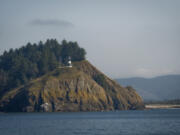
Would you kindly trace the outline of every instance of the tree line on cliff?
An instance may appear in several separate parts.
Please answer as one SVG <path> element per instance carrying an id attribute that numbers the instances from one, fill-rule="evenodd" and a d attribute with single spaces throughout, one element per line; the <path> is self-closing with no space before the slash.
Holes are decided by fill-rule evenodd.
<path id="1" fill-rule="evenodd" d="M 11 49 L 8 51 L 4 51 L 4 52 L 0 57 L 0 95 L 9 90 L 24 84 L 33 79 L 39 77 L 56 68 L 61 65 L 65 65 L 69 56 L 72 58 L 72 61 L 80 61 L 85 59 L 86 52 L 84 48 L 79 47 L 78 43 L 76 42 L 68 42 L 64 40 L 60 43 L 55 39 L 49 39 L 44 43 L 41 41 L 37 44 L 28 43 L 24 46 L 18 49 Z"/>

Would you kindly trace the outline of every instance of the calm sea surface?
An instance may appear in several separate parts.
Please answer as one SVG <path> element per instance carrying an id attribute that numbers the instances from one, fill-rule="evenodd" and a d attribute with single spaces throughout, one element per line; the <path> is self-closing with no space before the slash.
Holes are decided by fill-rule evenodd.
<path id="1" fill-rule="evenodd" d="M 12 113 L 0 114 L 0 135 L 180 135 L 180 109 L 159 109 L 155 110 L 135 111 L 102 112 L 89 112 L 67 113 Z"/>

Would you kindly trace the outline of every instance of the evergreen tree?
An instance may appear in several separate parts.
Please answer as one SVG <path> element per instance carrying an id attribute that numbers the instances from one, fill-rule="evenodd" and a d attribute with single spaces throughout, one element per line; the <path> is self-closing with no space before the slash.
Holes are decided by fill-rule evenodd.
<path id="1" fill-rule="evenodd" d="M 78 61 L 83 60 L 85 59 L 86 51 L 82 48 L 80 48 L 77 42 L 68 42 L 64 40 L 59 44 L 56 39 L 48 39 L 44 44 L 41 40 L 38 44 L 27 43 L 27 45 L 15 50 L 11 49 L 8 51 L 4 51 L 4 52 L 0 57 L 0 95 L 2 95 L 2 93 L 19 86 L 28 82 L 28 81 L 38 77 L 47 73 L 48 72 L 53 70 L 59 66 L 57 65 L 65 65 L 70 55 L 72 59 L 72 61 Z"/>

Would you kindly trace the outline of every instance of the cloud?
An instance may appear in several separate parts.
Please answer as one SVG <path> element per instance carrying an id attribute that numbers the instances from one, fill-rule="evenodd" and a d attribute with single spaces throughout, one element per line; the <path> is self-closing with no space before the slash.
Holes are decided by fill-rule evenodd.
<path id="1" fill-rule="evenodd" d="M 34 19 L 36 20 L 32 20 L 30 23 L 31 25 L 36 26 L 52 26 L 63 27 L 68 28 L 66 27 L 70 28 L 68 27 L 74 27 L 74 26 L 71 22 L 63 20 L 53 19 L 45 19 L 47 20 L 43 19 Z"/>
<path id="2" fill-rule="evenodd" d="M 165 69 L 152 69 L 146 68 L 140 67 L 142 68 L 137 68 L 134 73 L 136 76 L 145 77 L 152 77 L 162 75 L 172 74 L 175 72 L 173 70 L 167 69 L 163 68 Z"/>

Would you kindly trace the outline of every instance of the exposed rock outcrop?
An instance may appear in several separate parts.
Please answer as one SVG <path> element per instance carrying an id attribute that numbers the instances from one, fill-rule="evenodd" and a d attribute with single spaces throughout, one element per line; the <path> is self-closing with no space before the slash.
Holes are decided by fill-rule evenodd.
<path id="1" fill-rule="evenodd" d="M 87 61 L 83 61 L 74 63 L 72 68 L 60 68 L 43 76 L 32 81 L 25 85 L 10 91 L 4 94 L 0 100 L 0 111 L 11 112 L 43 112 L 72 111 L 96 111 L 117 110 L 140 109 L 144 108 L 143 102 L 140 96 L 136 92 L 133 88 L 129 87 L 126 88 L 122 87 L 117 83 L 109 78 L 99 71 Z"/>

